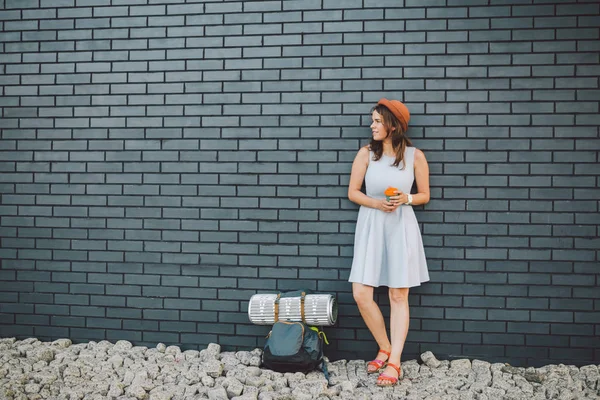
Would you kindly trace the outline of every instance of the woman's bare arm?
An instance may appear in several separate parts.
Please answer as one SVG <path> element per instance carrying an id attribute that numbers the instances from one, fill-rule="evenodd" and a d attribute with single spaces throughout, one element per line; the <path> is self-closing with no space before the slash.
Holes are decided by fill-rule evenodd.
<path id="1" fill-rule="evenodd" d="M 430 199 L 429 170 L 428 163 L 424 154 L 421 150 L 417 149 L 415 151 L 414 169 L 415 171 L 415 177 L 417 189 L 417 193 L 413 195 L 413 200 L 412 205 L 418 205 L 427 204 Z"/>
<path id="2" fill-rule="evenodd" d="M 368 207 L 378 209 L 385 212 L 390 212 L 396 209 L 397 206 L 383 199 L 375 199 L 368 196 L 361 191 L 361 189 L 366 173 L 369 161 L 369 152 L 368 147 L 365 146 L 359 150 L 353 162 L 350 179 L 348 190 L 348 196 L 349 200 L 357 204 Z"/>

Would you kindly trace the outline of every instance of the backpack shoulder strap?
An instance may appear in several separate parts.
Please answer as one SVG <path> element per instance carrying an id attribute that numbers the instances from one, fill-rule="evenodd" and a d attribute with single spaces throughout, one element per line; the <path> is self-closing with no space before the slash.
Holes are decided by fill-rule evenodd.
<path id="1" fill-rule="evenodd" d="M 278 322 L 279 320 L 279 305 L 281 294 L 279 292 L 275 300 L 274 307 L 274 322 Z"/>
<path id="2" fill-rule="evenodd" d="M 329 386 L 330 383 L 330 377 L 328 369 L 326 364 L 325 359 L 322 359 L 321 365 L 321 369 Z"/>
<path id="3" fill-rule="evenodd" d="M 305 314 L 305 300 L 306 292 L 303 291 L 301 295 L 301 319 L 303 323 L 306 323 Z"/>

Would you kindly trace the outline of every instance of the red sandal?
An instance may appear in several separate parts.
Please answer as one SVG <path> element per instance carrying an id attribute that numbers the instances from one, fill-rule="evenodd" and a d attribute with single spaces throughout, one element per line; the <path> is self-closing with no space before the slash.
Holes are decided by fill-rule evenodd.
<path id="1" fill-rule="evenodd" d="M 386 365 L 386 361 L 382 360 L 380 360 L 376 358 L 376 359 L 372 360 L 367 363 L 367 372 L 369 374 L 378 372 Z M 389 359 L 390 355 L 390 352 L 381 349 L 377 352 L 383 354 L 385 354 Z M 373 370 L 369 370 L 368 367 L 372 366 L 370 367 L 375 367 L 375 369 Z"/>
<path id="2" fill-rule="evenodd" d="M 397 371 L 398 375 L 398 377 L 394 377 L 383 373 L 380 374 L 377 379 L 377 386 L 381 387 L 385 387 L 392 386 L 396 385 L 402 377 L 403 375 L 402 371 L 400 367 L 392 363 L 387 362 L 387 366 L 392 368 Z M 387 384 L 382 382 L 387 381 Z"/>

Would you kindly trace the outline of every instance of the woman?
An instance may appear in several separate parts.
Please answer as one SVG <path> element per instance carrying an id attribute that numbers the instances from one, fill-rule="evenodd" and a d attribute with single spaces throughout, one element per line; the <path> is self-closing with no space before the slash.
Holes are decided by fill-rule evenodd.
<path id="1" fill-rule="evenodd" d="M 410 114 L 406 106 L 401 101 L 383 99 L 372 109 L 372 139 L 369 145 L 360 149 L 353 162 L 347 198 L 360 206 L 356 227 L 353 262 L 349 280 L 352 284 L 354 298 L 366 324 L 379 346 L 377 357 L 367 365 L 367 373 L 374 373 L 384 369 L 377 379 L 377 386 L 389 386 L 396 384 L 402 377 L 400 361 L 409 326 L 409 314 L 408 295 L 410 287 L 418 286 L 429 279 L 420 231 L 412 206 L 426 204 L 430 200 L 429 181 L 429 168 L 423 152 L 411 146 L 411 142 L 406 135 Z M 374 287 L 388 286 L 391 311 L 390 320 L 391 343 L 388 337 L 383 316 L 373 297 Z M 391 196 L 386 199 L 384 192 L 389 187 L 397 188 Z M 411 196 L 410 191 L 415 180 L 419 191 Z M 366 195 L 360 190 L 364 180 L 366 187 Z"/>

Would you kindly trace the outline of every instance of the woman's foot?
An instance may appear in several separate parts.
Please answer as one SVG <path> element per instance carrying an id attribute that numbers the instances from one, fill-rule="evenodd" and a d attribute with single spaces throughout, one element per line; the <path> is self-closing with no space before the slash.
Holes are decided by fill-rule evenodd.
<path id="1" fill-rule="evenodd" d="M 386 368 L 383 373 L 378 376 L 377 381 L 377 386 L 384 387 L 396 385 L 403 376 L 402 371 L 400 366 L 392 363 L 388 362 Z"/>
<path id="2" fill-rule="evenodd" d="M 380 349 L 375 359 L 367 363 L 367 373 L 371 374 L 372 373 L 378 372 L 379 370 L 385 366 L 385 362 L 386 362 L 390 355 L 390 352 L 382 349 Z"/>

